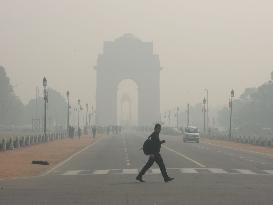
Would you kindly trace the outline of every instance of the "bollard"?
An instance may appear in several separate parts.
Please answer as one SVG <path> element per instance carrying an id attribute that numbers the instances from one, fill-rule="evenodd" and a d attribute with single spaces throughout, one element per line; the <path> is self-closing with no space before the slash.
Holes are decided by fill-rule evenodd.
<path id="1" fill-rule="evenodd" d="M 263 143 L 261 138 L 259 136 L 259 141 L 258 145 L 262 146 Z"/>
<path id="2" fill-rule="evenodd" d="M 19 138 L 20 146 L 20 147 L 24 147 L 24 136 L 21 136 L 20 140 Z"/>
<path id="3" fill-rule="evenodd" d="M 19 137 L 17 136 L 14 142 L 14 147 L 16 148 L 20 148 Z"/>
<path id="4" fill-rule="evenodd" d="M 257 140 L 255 136 L 253 138 L 253 145 L 256 145 Z"/>
<path id="5" fill-rule="evenodd" d="M 240 136 L 240 140 L 239 141 L 240 143 L 244 143 L 243 138 L 244 137 Z"/>
<path id="6" fill-rule="evenodd" d="M 267 146 L 270 147 L 271 147 L 271 140 L 269 139 L 267 139 Z"/>
<path id="7" fill-rule="evenodd" d="M 38 137 L 38 143 L 41 143 L 42 141 L 42 136 L 40 134 Z"/>
<path id="8" fill-rule="evenodd" d="M 25 146 L 29 146 L 30 142 L 29 144 L 29 136 L 26 136 L 25 139 Z"/>
<path id="9" fill-rule="evenodd" d="M 4 150 L 5 152 L 7 148 L 6 143 L 6 139 L 4 139 L 6 138 L 2 139 L 0 146 L 0 150 L 4 152 Z"/>
<path id="10" fill-rule="evenodd" d="M 6 138 L 2 139 L 2 143 L 1 148 L 2 151 L 6 151 L 6 139 L 4 139 Z"/>
<path id="11" fill-rule="evenodd" d="M 29 136 L 29 144 L 32 145 L 33 143 L 33 136 Z"/>
<path id="12" fill-rule="evenodd" d="M 247 144 L 248 141 L 246 136 L 242 137 L 244 138 L 244 144 Z"/>
<path id="13" fill-rule="evenodd" d="M 264 139 L 261 138 L 260 143 L 261 146 L 264 146 Z"/>
<path id="14" fill-rule="evenodd" d="M 13 142 L 13 141 L 12 137 L 8 140 L 7 149 L 9 150 L 13 150 L 14 149 Z"/>
<path id="15" fill-rule="evenodd" d="M 33 143 L 33 136 L 30 136 L 30 145 L 34 144 Z"/>

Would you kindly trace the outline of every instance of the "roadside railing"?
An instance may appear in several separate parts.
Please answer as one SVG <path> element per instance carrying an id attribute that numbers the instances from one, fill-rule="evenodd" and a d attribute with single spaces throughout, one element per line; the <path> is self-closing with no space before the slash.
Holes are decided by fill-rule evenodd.
<path id="1" fill-rule="evenodd" d="M 251 136 L 232 136 L 230 137 L 226 135 L 213 135 L 209 136 L 202 136 L 209 139 L 223 140 L 226 141 L 230 141 L 244 144 L 248 144 L 260 146 L 269 147 L 273 147 L 273 137 L 269 137 Z"/>
<path id="2" fill-rule="evenodd" d="M 46 136 L 43 134 L 36 134 L 24 136 L 15 136 L 5 137 L 0 140 L 0 151 L 14 150 L 15 149 L 26 147 L 37 144 L 47 143 L 51 141 L 60 140 L 61 140 L 67 137 L 67 132 L 57 132 L 53 133 L 47 133 Z"/>

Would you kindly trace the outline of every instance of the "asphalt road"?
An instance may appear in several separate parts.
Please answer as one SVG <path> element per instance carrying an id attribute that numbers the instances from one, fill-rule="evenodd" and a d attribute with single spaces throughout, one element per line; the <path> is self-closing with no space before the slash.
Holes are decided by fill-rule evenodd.
<path id="1" fill-rule="evenodd" d="M 147 157 L 139 150 L 147 134 L 139 133 L 124 133 L 120 135 L 104 137 L 89 147 L 44 176 L 32 178 L 7 181 L 0 181 L 0 205 L 6 205 L 10 204 L 27 205 L 37 204 L 42 205 L 69 205 L 75 204 L 102 205 L 107 204 L 128 205 L 168 205 L 172 204 L 179 205 L 203 204 L 208 205 L 243 205 L 269 205 L 273 204 L 273 156 L 254 153 L 239 151 L 203 143 L 198 144 L 192 143 L 183 143 L 180 137 L 165 136 L 161 135 L 161 139 L 168 141 L 161 151 L 163 157 L 170 176 L 175 177 L 175 181 L 165 184 L 156 165 L 144 176 L 146 183 L 140 183 L 135 180 L 138 170 L 145 164 Z"/>

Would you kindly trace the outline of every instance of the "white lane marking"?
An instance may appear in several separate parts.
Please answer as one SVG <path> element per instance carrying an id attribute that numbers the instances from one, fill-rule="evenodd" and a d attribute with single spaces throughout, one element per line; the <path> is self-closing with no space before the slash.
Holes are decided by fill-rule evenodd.
<path id="1" fill-rule="evenodd" d="M 164 145 L 163 147 L 168 150 L 178 155 L 179 156 L 184 158 L 194 163 L 200 167 L 203 168 L 207 167 L 206 166 L 194 160 L 187 156 L 172 149 Z"/>
<path id="2" fill-rule="evenodd" d="M 49 174 L 62 166 L 68 162 L 81 153 L 90 148 L 96 144 L 104 138 L 104 137 L 101 138 L 95 141 L 91 144 L 79 151 L 75 153 L 65 160 L 61 162 L 54 167 L 49 170 L 43 174 L 39 175 L 41 176 L 45 176 L 49 175 Z"/>
<path id="3" fill-rule="evenodd" d="M 222 169 L 216 168 L 208 168 L 209 171 L 214 174 L 228 174 L 228 172 Z"/>
<path id="4" fill-rule="evenodd" d="M 268 174 L 273 175 L 273 170 L 264 170 L 264 172 L 266 172 Z"/>
<path id="5" fill-rule="evenodd" d="M 242 169 L 233 169 L 236 171 L 240 173 L 241 174 L 249 175 L 258 174 L 250 170 Z"/>
<path id="6" fill-rule="evenodd" d="M 138 169 L 123 169 L 122 172 L 122 174 L 138 174 Z"/>
<path id="7" fill-rule="evenodd" d="M 127 166 L 131 166 L 130 161 L 128 158 L 126 161 Z"/>
<path id="8" fill-rule="evenodd" d="M 128 152 L 127 145 L 125 137 L 123 137 L 123 143 L 125 155 L 126 162 L 126 166 L 128 167 L 132 166 L 131 165 L 129 158 Z"/>
<path id="9" fill-rule="evenodd" d="M 154 174 L 160 174 L 161 173 L 160 169 L 151 169 L 153 175 Z"/>
<path id="10" fill-rule="evenodd" d="M 67 171 L 61 175 L 68 176 L 79 175 L 82 171 L 86 171 L 84 170 L 71 170 Z"/>
<path id="11" fill-rule="evenodd" d="M 183 168 L 179 170 L 181 171 L 181 172 L 185 174 L 185 173 L 188 174 L 198 174 L 198 171 L 193 168 Z"/>
<path id="12" fill-rule="evenodd" d="M 110 170 L 96 170 L 92 173 L 95 175 L 104 175 L 109 174 Z"/>

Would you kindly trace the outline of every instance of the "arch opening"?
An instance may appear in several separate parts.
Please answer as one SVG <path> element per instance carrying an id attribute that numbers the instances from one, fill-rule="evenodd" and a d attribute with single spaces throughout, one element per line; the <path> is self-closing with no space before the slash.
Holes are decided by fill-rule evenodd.
<path id="1" fill-rule="evenodd" d="M 136 82 L 134 80 L 130 79 L 125 79 L 120 81 L 117 87 L 117 124 L 121 126 L 130 127 L 139 125 L 138 124 L 138 86 Z"/>

